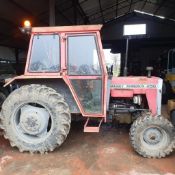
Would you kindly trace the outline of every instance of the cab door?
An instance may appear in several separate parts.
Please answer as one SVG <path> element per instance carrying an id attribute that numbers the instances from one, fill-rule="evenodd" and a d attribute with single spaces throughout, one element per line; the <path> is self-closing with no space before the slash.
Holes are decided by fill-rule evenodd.
<path id="1" fill-rule="evenodd" d="M 106 113 L 106 104 L 104 101 L 105 87 L 103 72 L 104 72 L 101 59 L 99 47 L 96 34 L 87 34 L 71 35 L 71 34 L 66 36 L 67 44 L 66 43 L 67 49 L 67 68 L 68 78 L 74 93 L 74 97 L 75 97 L 81 112 L 83 116 L 104 117 Z"/>

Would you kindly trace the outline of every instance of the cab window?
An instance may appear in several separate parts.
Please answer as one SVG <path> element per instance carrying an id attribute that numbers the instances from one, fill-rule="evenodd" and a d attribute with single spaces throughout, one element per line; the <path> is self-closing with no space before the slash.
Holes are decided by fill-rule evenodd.
<path id="1" fill-rule="evenodd" d="M 55 34 L 51 35 L 34 35 L 33 40 L 31 54 L 30 62 L 29 67 L 29 72 L 58 72 L 60 69 L 60 50 L 59 35 Z"/>
<path id="2" fill-rule="evenodd" d="M 101 75 L 101 70 L 99 62 L 99 57 L 97 49 L 97 45 L 96 43 L 95 36 L 91 35 L 88 35 L 84 36 L 69 36 L 68 39 L 68 69 L 69 75 Z"/>

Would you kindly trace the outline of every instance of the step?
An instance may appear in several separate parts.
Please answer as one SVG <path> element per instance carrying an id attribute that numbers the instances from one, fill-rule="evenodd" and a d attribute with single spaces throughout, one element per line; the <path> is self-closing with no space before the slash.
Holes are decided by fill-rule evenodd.
<path id="1" fill-rule="evenodd" d="M 90 121 L 90 118 L 87 118 L 87 120 L 84 126 L 84 132 L 94 132 L 98 133 L 100 129 L 101 124 L 103 120 L 103 118 L 100 119 L 98 126 L 90 126 L 88 125 Z"/>

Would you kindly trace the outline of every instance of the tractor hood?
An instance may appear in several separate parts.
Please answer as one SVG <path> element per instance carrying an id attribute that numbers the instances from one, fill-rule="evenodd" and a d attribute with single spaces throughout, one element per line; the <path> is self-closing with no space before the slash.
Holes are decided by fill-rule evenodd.
<path id="1" fill-rule="evenodd" d="M 135 96 L 139 94 L 140 95 L 145 95 L 147 99 L 149 108 L 153 115 L 160 115 L 161 113 L 161 101 L 162 87 L 163 81 L 161 78 L 155 77 L 147 78 L 149 77 L 113 77 L 111 81 L 110 92 L 111 97 L 116 98 L 131 98 L 131 99 Z"/>

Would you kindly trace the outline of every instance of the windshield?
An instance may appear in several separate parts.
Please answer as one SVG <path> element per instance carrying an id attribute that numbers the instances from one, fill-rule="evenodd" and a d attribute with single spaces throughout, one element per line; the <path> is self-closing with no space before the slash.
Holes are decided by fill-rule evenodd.
<path id="1" fill-rule="evenodd" d="M 32 48 L 31 55 L 30 63 L 29 68 L 29 72 L 58 72 L 60 69 L 60 48 L 59 39 L 59 35 L 55 34 L 51 34 L 53 35 L 34 35 Z"/>

